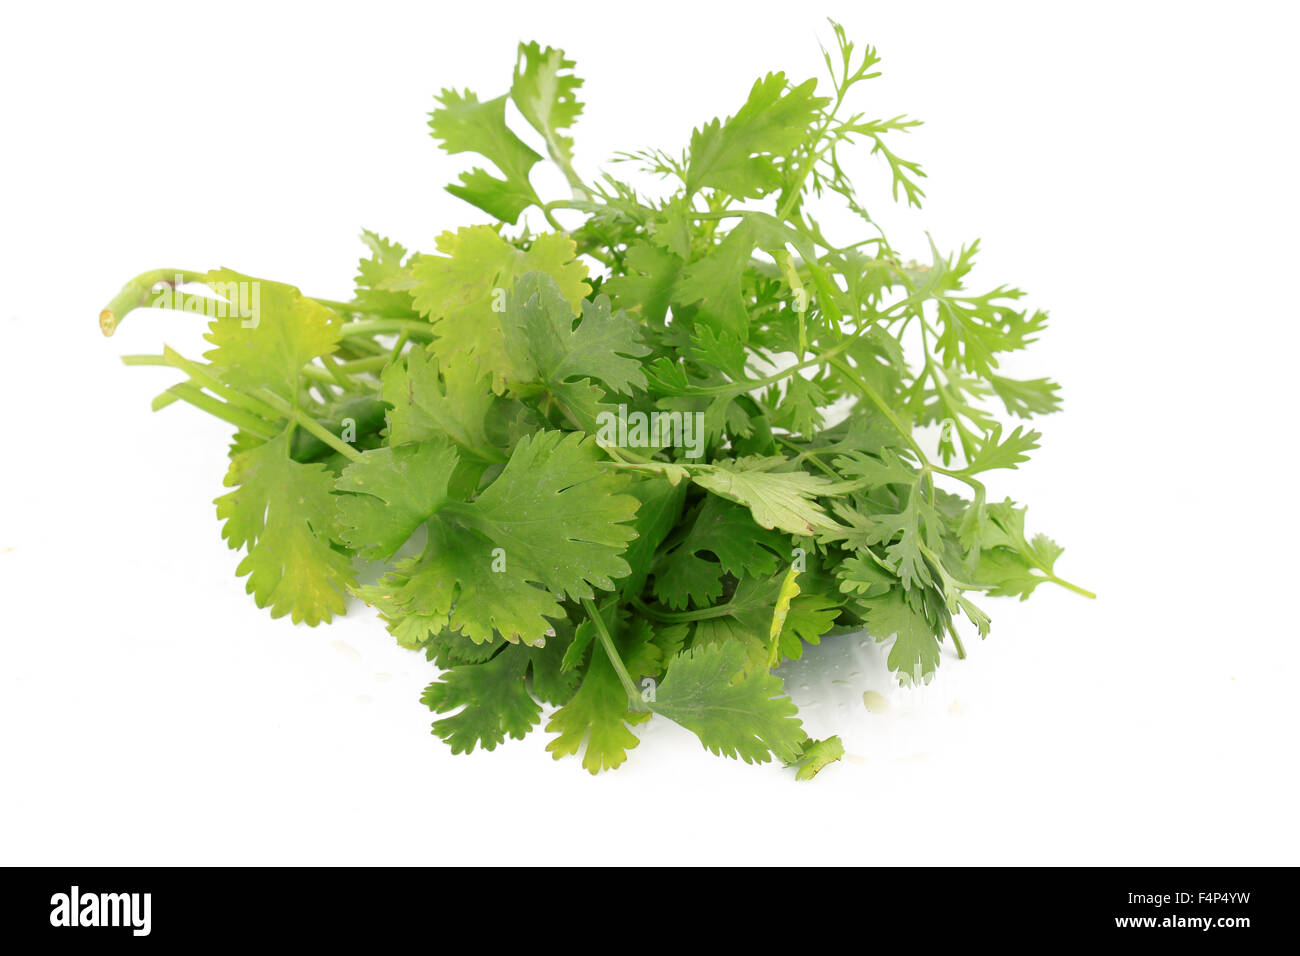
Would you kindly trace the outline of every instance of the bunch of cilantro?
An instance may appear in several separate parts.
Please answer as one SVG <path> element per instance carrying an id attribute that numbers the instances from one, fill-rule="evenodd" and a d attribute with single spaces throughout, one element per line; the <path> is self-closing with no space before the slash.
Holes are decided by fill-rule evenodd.
<path id="1" fill-rule="evenodd" d="M 847 106 L 856 87 L 878 75 L 875 50 L 857 50 L 834 23 L 835 49 L 825 53 L 830 89 L 774 73 L 759 79 L 736 114 L 698 127 L 680 154 L 650 149 L 617 157 L 654 175 L 658 199 L 607 172 L 590 182 L 576 173 L 570 131 L 582 109 L 572 63 L 558 50 L 521 44 L 509 93 L 491 99 L 445 90 L 429 123 L 444 151 L 482 159 L 447 189 L 497 221 L 442 233 L 432 253 L 415 253 L 368 232 L 351 302 L 314 299 L 287 285 L 227 272 L 152 271 L 131 281 L 100 316 L 106 334 L 134 306 L 162 304 L 213 317 L 203 362 L 176 354 L 126 357 L 127 364 L 169 365 L 186 376 L 153 403 L 188 402 L 236 427 L 218 517 L 257 605 L 311 626 L 344 612 L 350 594 L 375 607 L 399 644 L 422 651 L 441 671 L 422 699 L 439 716 L 432 729 L 458 753 L 525 736 L 550 704 L 548 751 L 577 755 L 591 773 L 620 766 L 638 742 L 630 727 L 657 713 L 691 730 L 711 752 L 758 763 L 775 757 L 809 776 L 844 752 L 837 739 L 810 741 L 774 669 L 828 635 L 863 629 L 890 646 L 887 663 L 904 685 L 928 681 L 947 639 L 963 657 L 959 629 L 988 633 L 982 596 L 1027 596 L 1046 581 L 1088 594 L 1055 575 L 1060 546 L 1025 531 L 1025 508 L 986 497 L 985 473 L 1022 464 L 1041 436 L 1022 424 L 1007 432 L 998 414 L 1025 419 L 1060 407 L 1057 384 L 999 375 L 1000 356 L 1028 346 L 1045 327 L 1045 313 L 1020 308 L 1018 289 L 967 290 L 977 244 L 918 263 L 899 256 L 861 201 L 840 162 L 852 150 L 868 149 L 891 175 L 894 199 L 919 207 L 921 169 L 892 150 L 913 119 L 870 119 Z M 809 210 L 813 200 L 838 202 L 853 212 L 866 237 L 845 247 L 828 240 Z M 547 200 L 535 191 L 530 173 L 546 157 L 562 171 L 572 195 Z M 506 106 L 516 108 L 545 157 L 510 127 Z M 916 429 L 938 425 L 937 451 L 926 453 Z M 548 224 L 542 233 L 518 225 L 529 209 Z"/>

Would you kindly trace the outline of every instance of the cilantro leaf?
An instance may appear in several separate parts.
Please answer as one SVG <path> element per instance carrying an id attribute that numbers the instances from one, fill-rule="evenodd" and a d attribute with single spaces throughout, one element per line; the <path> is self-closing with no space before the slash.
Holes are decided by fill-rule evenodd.
<path id="1" fill-rule="evenodd" d="M 405 360 L 391 363 L 382 372 L 382 398 L 390 407 L 387 416 L 389 441 L 394 445 L 446 437 L 455 442 L 460 453 L 483 460 L 496 461 L 504 457 L 487 435 L 487 423 L 495 398 L 473 362 L 452 363 L 443 373 L 436 359 L 423 349 L 413 349 L 406 354 Z"/>
<path id="2" fill-rule="evenodd" d="M 482 375 L 491 374 L 495 391 L 503 391 L 508 365 L 500 322 L 508 293 L 516 278 L 531 270 L 545 272 L 554 280 L 576 315 L 580 312 L 580 301 L 591 291 L 585 280 L 587 266 L 575 259 L 576 247 L 569 237 L 549 232 L 535 238 L 527 249 L 520 249 L 505 240 L 490 226 L 475 226 L 441 234 L 436 243 L 441 256 L 423 256 L 412 266 L 414 304 L 420 313 L 433 321 L 436 337 L 431 349 L 447 367 L 475 359 Z"/>
<path id="3" fill-rule="evenodd" d="M 304 297 L 297 289 L 286 284 L 257 279 L 228 270 L 216 270 L 205 274 L 204 281 L 232 305 L 213 321 L 205 338 L 216 347 L 204 354 L 232 387 L 250 390 L 265 388 L 290 401 L 296 396 L 304 364 L 337 350 L 342 318 L 324 306 Z"/>
<path id="4" fill-rule="evenodd" d="M 652 705 L 653 710 L 692 731 L 710 752 L 752 763 L 765 763 L 773 756 L 788 763 L 796 759 L 805 736 L 794 705 L 783 693 L 781 680 L 759 669 L 739 677 L 745 662 L 745 653 L 737 644 L 729 642 L 696 648 L 679 654 L 669 663 Z"/>
<path id="5" fill-rule="evenodd" d="M 407 251 L 401 244 L 393 242 L 367 230 L 363 230 L 362 239 L 372 254 L 360 261 L 355 282 L 354 302 L 362 312 L 379 316 L 404 317 L 414 314 L 414 309 L 409 290 L 411 283 Z"/>
<path id="6" fill-rule="evenodd" d="M 541 708 L 528 691 L 524 678 L 529 662 L 526 649 L 519 645 L 506 648 L 486 663 L 456 666 L 426 688 L 420 700 L 437 714 L 461 708 L 458 713 L 433 722 L 433 733 L 447 742 L 453 753 L 470 753 L 478 746 L 490 751 L 505 740 L 506 735 L 521 740 L 540 719 Z"/>
<path id="7" fill-rule="evenodd" d="M 884 642 L 894 638 L 887 660 L 888 665 L 903 686 L 928 683 L 939 663 L 941 629 L 936 627 L 923 612 L 914 609 L 902 590 L 895 589 L 880 597 L 863 602 L 865 622 L 868 630 L 877 641 Z"/>
<path id="8" fill-rule="evenodd" d="M 462 91 L 444 90 L 438 100 L 439 106 L 432 112 L 429 125 L 434 136 L 448 153 L 475 152 L 491 162 L 503 176 L 496 177 L 479 167 L 461 175 L 459 184 L 448 185 L 447 191 L 474 205 L 500 220 L 515 223 L 526 208 L 540 202 L 529 180 L 530 169 L 542 158 L 509 129 L 505 119 L 506 95 L 482 103 L 472 91 Z"/>
<path id="9" fill-rule="evenodd" d="M 683 608 L 689 603 L 705 605 L 720 596 L 723 588 L 722 575 L 729 574 L 739 577 L 768 577 L 774 574 L 789 548 L 788 540 L 779 533 L 756 527 L 752 515 L 742 507 L 710 495 L 702 505 L 682 542 L 664 557 L 655 571 L 654 590 L 657 598 L 670 607 Z"/>
<path id="10" fill-rule="evenodd" d="M 813 79 L 791 88 L 783 73 L 771 73 L 755 82 L 745 104 L 737 114 L 724 122 L 715 119 L 692 134 L 686 180 L 688 195 L 706 187 L 719 189 L 739 199 L 760 197 L 780 187 L 782 181 L 777 159 L 804 143 L 820 108 L 829 101 L 813 96 L 817 84 Z"/>
<path id="11" fill-rule="evenodd" d="M 619 767 L 639 742 L 629 727 L 648 718 L 648 713 L 630 711 L 628 697 L 605 650 L 598 648 L 592 652 L 587 671 L 577 691 L 569 702 L 555 712 L 546 727 L 547 732 L 558 735 L 545 748 L 557 759 L 582 752 L 582 766 L 592 774 Z M 658 670 L 659 651 L 651 641 L 651 629 L 642 622 L 615 639 L 618 652 L 633 680 Z"/>
<path id="12" fill-rule="evenodd" d="M 575 326 L 571 306 L 556 282 L 545 273 L 529 272 L 517 280 L 502 322 L 506 350 L 515 381 L 543 385 L 570 410 L 585 410 L 589 415 L 592 404 L 585 400 L 592 379 L 598 380 L 614 392 L 630 394 L 634 388 L 644 388 L 647 382 L 638 359 L 651 351 L 639 341 L 636 325 L 623 313 L 611 314 L 608 296 L 581 302 L 581 318 Z M 593 413 L 583 424 L 595 428 L 595 418 Z"/>
<path id="13" fill-rule="evenodd" d="M 300 464 L 289 457 L 289 438 L 286 434 L 235 456 L 224 483 L 233 490 L 216 499 L 218 519 L 224 521 L 223 535 L 232 549 L 248 549 L 235 573 L 249 576 L 247 588 L 259 607 L 270 607 L 273 618 L 289 614 L 295 623 L 305 622 L 313 626 L 345 611 L 344 595 L 354 580 L 347 555 L 331 547 L 336 535 L 333 477 L 322 464 Z"/>
<path id="14" fill-rule="evenodd" d="M 593 589 L 613 590 L 615 578 L 626 576 L 632 570 L 620 554 L 636 533 L 628 524 L 637 511 L 638 499 L 626 493 L 627 479 L 601 467 L 599 451 L 594 439 L 546 430 L 519 442 L 501 473 L 473 503 L 451 507 L 455 519 L 503 548 L 508 560 L 515 559 L 536 572 L 544 586 L 575 599 L 593 597 Z"/>
<path id="15" fill-rule="evenodd" d="M 368 451 L 344 469 L 337 482 L 338 491 L 351 493 L 339 497 L 338 514 L 342 540 L 364 557 L 375 560 L 391 557 L 407 541 L 417 528 L 451 499 L 449 489 L 458 461 L 455 450 L 446 442 L 431 441 L 423 443 L 393 446 Z"/>
<path id="16" fill-rule="evenodd" d="M 816 496 L 830 490 L 834 483 L 825 478 L 802 471 L 772 471 L 763 469 L 782 466 L 783 459 L 759 459 L 738 460 L 714 464 L 692 473 L 692 480 L 697 484 L 727 499 L 749 507 L 757 524 L 764 529 L 775 528 L 790 534 L 801 536 L 837 531 L 839 527 L 816 501 Z"/>
<path id="17" fill-rule="evenodd" d="M 447 631 L 459 632 L 477 644 L 493 640 L 498 636 L 507 641 L 535 645 L 545 640 L 555 621 L 563 618 L 563 608 L 550 591 L 536 583 L 541 577 L 521 562 L 494 550 L 492 544 L 465 529 L 436 520 L 428 523 L 428 542 L 421 556 L 401 561 L 375 585 L 358 590 L 361 597 L 378 608 L 401 645 L 417 647 L 431 637 Z"/>
<path id="18" fill-rule="evenodd" d="M 574 62 L 565 58 L 563 51 L 549 47 L 543 48 L 536 42 L 520 43 L 510 96 L 520 112 L 533 128 L 544 137 L 549 152 L 557 161 L 566 165 L 572 162 L 573 139 L 565 133 L 575 122 L 584 107 L 575 95 L 583 81 L 572 73 Z"/>

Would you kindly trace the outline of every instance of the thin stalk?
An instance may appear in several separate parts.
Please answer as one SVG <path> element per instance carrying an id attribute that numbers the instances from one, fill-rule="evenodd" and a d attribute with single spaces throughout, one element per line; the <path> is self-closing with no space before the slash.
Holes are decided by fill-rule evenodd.
<path id="1" fill-rule="evenodd" d="M 162 284 L 173 286 L 199 280 L 205 273 L 176 269 L 158 269 L 140 274 L 129 281 L 100 313 L 99 323 L 104 336 L 111 336 L 127 313 L 146 304 L 155 286 Z"/>
<path id="2" fill-rule="evenodd" d="M 1090 599 L 1096 599 L 1097 595 L 1093 592 L 1062 579 L 1054 575 L 1048 574 L 1047 580 L 1084 597 Z"/>
<path id="3" fill-rule="evenodd" d="M 947 628 L 950 635 L 954 643 L 959 659 L 966 659 L 967 654 L 958 634 L 954 626 L 949 622 Z"/>
<path id="4" fill-rule="evenodd" d="M 880 412 L 907 443 L 924 468 L 928 470 L 932 468 L 927 457 L 913 437 L 910 431 L 902 422 L 894 411 L 856 369 L 837 357 L 833 357 L 829 360 L 831 365 L 845 375 Z"/>
<path id="5" fill-rule="evenodd" d="M 432 326 L 423 320 L 403 319 L 385 319 L 378 318 L 360 320 L 344 323 L 340 333 L 343 338 L 381 334 L 385 334 L 406 332 L 410 338 L 417 338 L 423 341 L 430 341 L 433 336 Z"/>
<path id="6" fill-rule="evenodd" d="M 388 358 L 388 362 L 396 361 L 401 355 L 403 349 L 409 340 L 409 330 L 403 330 L 400 334 Z"/>
<path id="7" fill-rule="evenodd" d="M 352 380 L 348 373 L 335 358 L 329 355 L 320 355 L 320 361 L 333 381 L 344 390 L 351 391 L 356 390 L 357 386 L 356 382 Z"/>
<path id="8" fill-rule="evenodd" d="M 164 346 L 164 353 L 160 355 L 128 355 L 122 357 L 123 364 L 130 366 L 151 366 L 175 368 L 187 374 L 194 383 L 218 396 L 226 402 L 264 420 L 267 427 L 276 427 L 277 421 L 283 417 L 267 404 L 226 384 L 210 371 L 209 367 L 202 363 L 194 362 L 183 357 L 168 346 Z"/>
<path id="9" fill-rule="evenodd" d="M 354 462 L 362 460 L 362 454 L 327 430 L 309 415 L 264 388 L 259 395 L 268 403 L 278 410 L 288 419 L 343 456 Z"/>
<path id="10" fill-rule="evenodd" d="M 216 399 L 190 383 L 180 383 L 171 387 L 164 395 L 171 395 L 242 430 L 265 440 L 275 438 L 278 432 L 264 421 L 234 406 Z M 155 399 L 155 410 L 170 403 L 160 403 Z"/>
<path id="11" fill-rule="evenodd" d="M 630 602 L 639 611 L 649 618 L 665 623 L 687 623 L 701 620 L 714 619 L 731 615 L 733 611 L 732 605 L 728 603 L 691 611 L 674 612 L 670 611 L 661 611 L 647 605 L 639 598 L 633 597 Z"/>
<path id="12" fill-rule="evenodd" d="M 591 599 L 583 598 L 582 604 L 590 618 L 608 657 L 620 681 L 628 695 L 631 709 L 643 710 L 639 691 L 627 670 L 616 648 L 602 616 Z"/>

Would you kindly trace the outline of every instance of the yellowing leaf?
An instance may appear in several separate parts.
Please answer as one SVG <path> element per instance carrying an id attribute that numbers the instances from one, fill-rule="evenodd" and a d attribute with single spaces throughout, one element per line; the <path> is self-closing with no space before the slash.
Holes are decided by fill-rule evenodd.
<path id="1" fill-rule="evenodd" d="M 509 292 L 518 277 L 531 270 L 549 274 L 576 315 L 580 312 L 580 301 L 592 291 L 586 282 L 587 266 L 575 259 L 576 247 L 571 238 L 554 232 L 537 236 L 527 250 L 520 250 L 487 226 L 474 226 L 441 234 L 436 244 L 441 255 L 422 256 L 411 268 L 415 283 L 412 293 L 417 310 L 433 322 L 437 337 L 430 350 L 447 366 L 476 360 L 481 374 L 491 376 L 495 392 L 503 392 L 510 364 L 504 347 L 501 320 Z"/>
<path id="2" fill-rule="evenodd" d="M 218 518 L 225 521 L 223 535 L 232 549 L 247 548 L 247 554 L 237 568 L 237 575 L 249 575 L 247 588 L 259 607 L 270 607 L 273 618 L 289 614 L 293 621 L 314 625 L 344 611 L 344 594 L 354 581 L 348 556 L 333 549 L 330 542 L 335 539 L 333 478 L 322 464 L 301 464 L 290 459 L 287 434 L 235 456 L 224 483 L 235 489 L 216 499 Z"/>

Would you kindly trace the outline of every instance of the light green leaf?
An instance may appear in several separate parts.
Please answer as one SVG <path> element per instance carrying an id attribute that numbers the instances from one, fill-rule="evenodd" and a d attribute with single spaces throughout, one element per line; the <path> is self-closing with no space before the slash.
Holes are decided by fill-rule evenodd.
<path id="1" fill-rule="evenodd" d="M 444 440 L 435 439 L 428 442 L 369 450 L 345 468 L 337 482 L 337 490 L 350 493 L 339 496 L 338 511 L 342 541 L 368 559 L 381 560 L 392 556 L 424 521 L 436 513 L 450 498 L 448 489 L 458 462 L 456 451 Z"/>
<path id="2" fill-rule="evenodd" d="M 322 464 L 301 464 L 289 458 L 289 437 L 285 435 L 234 456 L 224 485 L 235 489 L 216 499 L 218 519 L 224 521 L 223 535 L 232 549 L 248 548 L 235 573 L 249 576 L 247 588 L 259 607 L 270 607 L 273 618 L 289 614 L 295 623 L 305 622 L 313 626 L 345 611 L 344 595 L 354 581 L 348 556 L 330 547 L 335 536 L 333 477 Z"/>
<path id="3" fill-rule="evenodd" d="M 840 526 L 828 516 L 816 500 L 817 495 L 829 493 L 834 483 L 828 479 L 801 471 L 772 471 L 759 469 L 772 467 L 775 461 L 767 459 L 741 459 L 730 462 L 719 463 L 694 470 L 691 477 L 695 483 L 727 499 L 749 507 L 757 524 L 764 529 L 775 528 L 790 534 L 804 537 L 840 530 Z"/>
<path id="4" fill-rule="evenodd" d="M 593 589 L 613 590 L 614 580 L 631 572 L 621 553 L 636 533 L 629 524 L 637 511 L 638 499 L 624 492 L 628 479 L 600 466 L 601 455 L 595 441 L 579 434 L 544 431 L 519 441 L 503 471 L 471 505 L 453 505 L 455 518 L 505 549 L 507 556 L 533 570 L 546 587 L 576 599 L 593 597 Z"/>
<path id="5" fill-rule="evenodd" d="M 217 368 L 227 384 L 250 392 L 264 387 L 291 401 L 296 398 L 302 367 L 320 356 L 332 354 L 337 348 L 342 319 L 337 313 L 304 296 L 293 286 L 254 278 L 228 270 L 217 270 L 207 273 L 202 281 L 229 301 L 224 313 L 213 320 L 205 338 L 216 347 L 204 355 Z"/>
<path id="6" fill-rule="evenodd" d="M 744 649 L 732 641 L 686 651 L 673 658 L 651 704 L 653 710 L 694 732 L 710 752 L 754 763 L 765 763 L 774 755 L 786 763 L 796 759 L 805 736 L 794 705 L 784 694 L 781 681 L 762 669 L 751 670 L 746 676 L 738 677 L 746 663 Z"/>

